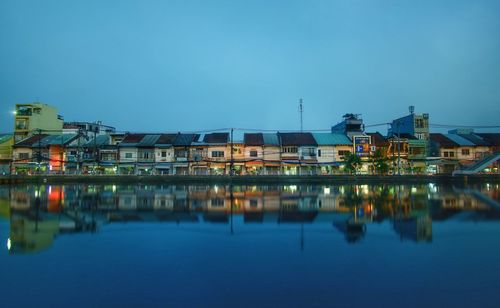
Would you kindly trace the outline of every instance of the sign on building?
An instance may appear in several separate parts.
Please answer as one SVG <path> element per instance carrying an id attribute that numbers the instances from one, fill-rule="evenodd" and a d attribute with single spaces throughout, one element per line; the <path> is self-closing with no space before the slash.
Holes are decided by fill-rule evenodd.
<path id="1" fill-rule="evenodd" d="M 371 151 L 370 140 L 370 136 L 354 136 L 353 139 L 355 154 L 359 156 L 369 156 Z"/>

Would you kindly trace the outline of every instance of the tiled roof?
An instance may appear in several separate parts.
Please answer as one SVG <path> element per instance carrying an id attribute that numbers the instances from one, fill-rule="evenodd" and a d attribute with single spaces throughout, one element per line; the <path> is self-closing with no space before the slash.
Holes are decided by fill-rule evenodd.
<path id="1" fill-rule="evenodd" d="M 352 145 L 352 142 L 346 135 L 337 133 L 313 133 L 313 136 L 316 141 L 318 145 Z"/>
<path id="2" fill-rule="evenodd" d="M 500 146 L 500 133 L 477 133 L 476 135 L 480 136 L 484 140 L 488 142 L 491 146 Z"/>
<path id="3" fill-rule="evenodd" d="M 221 144 L 230 142 L 229 141 L 229 133 L 212 133 L 210 134 L 206 134 L 203 141 L 206 143 L 216 143 Z"/>
<path id="4" fill-rule="evenodd" d="M 244 136 L 244 144 L 247 146 L 260 146 L 264 144 L 264 138 L 262 133 L 245 133 Z"/>
<path id="5" fill-rule="evenodd" d="M 281 139 L 281 144 L 284 146 L 317 146 L 317 142 L 316 141 L 311 133 L 279 133 L 279 135 Z"/>
<path id="6" fill-rule="evenodd" d="M 437 143 L 442 147 L 457 147 L 460 145 L 455 142 L 449 139 L 444 135 L 439 133 L 431 133 L 430 136 L 430 140 Z"/>

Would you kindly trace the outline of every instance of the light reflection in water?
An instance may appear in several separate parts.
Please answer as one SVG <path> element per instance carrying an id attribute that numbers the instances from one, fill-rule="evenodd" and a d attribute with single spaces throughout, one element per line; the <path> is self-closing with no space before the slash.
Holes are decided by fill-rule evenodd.
<path id="1" fill-rule="evenodd" d="M 417 242 L 432 242 L 432 224 L 452 218 L 460 213 L 463 219 L 476 221 L 500 219 L 499 192 L 498 185 L 487 184 L 473 187 L 456 187 L 440 186 L 432 183 L 428 184 L 406 186 L 400 185 L 379 185 L 311 186 L 289 185 L 285 186 L 179 185 L 65 185 L 16 186 L 0 188 L 0 196 L 8 208 L 6 212 L 10 221 L 10 235 L 7 245 L 11 253 L 37 252 L 51 246 L 57 234 L 97 232 L 105 225 L 128 222 L 156 222 L 182 224 L 230 224 L 231 234 L 236 233 L 233 218 L 240 217 L 243 224 L 300 224 L 303 233 L 305 224 L 329 224 L 332 232 L 341 232 L 348 243 L 356 243 L 366 238 L 370 224 L 388 221 L 399 238 Z"/>

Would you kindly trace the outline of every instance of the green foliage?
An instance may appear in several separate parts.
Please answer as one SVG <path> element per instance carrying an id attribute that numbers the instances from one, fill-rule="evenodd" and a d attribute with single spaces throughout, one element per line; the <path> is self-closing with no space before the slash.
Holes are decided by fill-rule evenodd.
<path id="1" fill-rule="evenodd" d="M 372 158 L 375 170 L 377 174 L 386 174 L 389 172 L 389 168 L 388 159 L 384 156 L 380 150 L 376 150 Z"/>
<path id="2" fill-rule="evenodd" d="M 357 170 L 361 165 L 361 158 L 355 154 L 351 153 L 347 153 L 343 158 L 345 163 L 345 169 L 351 174 L 355 174 Z"/>

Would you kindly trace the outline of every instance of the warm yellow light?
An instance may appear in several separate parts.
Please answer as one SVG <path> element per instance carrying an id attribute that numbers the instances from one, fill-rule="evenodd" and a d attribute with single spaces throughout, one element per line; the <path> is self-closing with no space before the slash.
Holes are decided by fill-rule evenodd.
<path id="1" fill-rule="evenodd" d="M 11 242 L 10 238 L 8 238 L 7 243 L 7 248 L 10 252 L 11 246 Z"/>
<path id="2" fill-rule="evenodd" d="M 329 195 L 330 193 L 330 188 L 328 187 L 324 187 L 324 193 L 325 195 Z"/>

